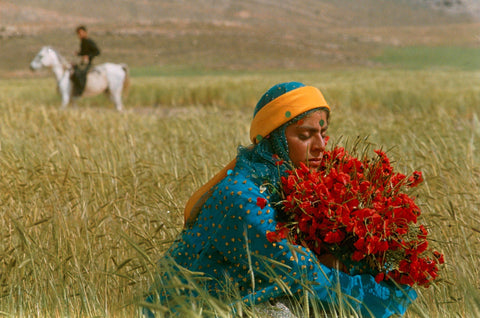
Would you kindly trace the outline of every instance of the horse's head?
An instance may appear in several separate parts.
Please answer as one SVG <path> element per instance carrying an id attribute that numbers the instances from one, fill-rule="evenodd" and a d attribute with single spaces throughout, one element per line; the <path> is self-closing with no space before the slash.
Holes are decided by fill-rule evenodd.
<path id="1" fill-rule="evenodd" d="M 56 52 L 52 48 L 48 46 L 44 46 L 37 54 L 34 58 L 30 64 L 30 68 L 33 70 L 37 70 L 43 67 L 51 67 L 59 63 L 59 58 Z"/>

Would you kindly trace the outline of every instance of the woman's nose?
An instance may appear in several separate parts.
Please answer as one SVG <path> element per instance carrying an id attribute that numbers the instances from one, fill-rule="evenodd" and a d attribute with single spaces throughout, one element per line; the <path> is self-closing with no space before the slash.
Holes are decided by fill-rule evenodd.
<path id="1" fill-rule="evenodd" d="M 325 138 L 320 134 L 316 136 L 315 137 L 312 141 L 311 147 L 311 151 L 313 152 L 321 152 L 325 151 L 326 141 L 325 143 Z"/>

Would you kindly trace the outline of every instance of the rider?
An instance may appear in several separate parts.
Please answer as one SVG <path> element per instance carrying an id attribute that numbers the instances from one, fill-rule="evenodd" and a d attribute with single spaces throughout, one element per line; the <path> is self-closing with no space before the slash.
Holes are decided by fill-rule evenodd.
<path id="1" fill-rule="evenodd" d="M 85 87 L 87 74 L 88 71 L 91 66 L 93 58 L 99 55 L 100 51 L 95 42 L 88 37 L 87 27 L 81 25 L 76 28 L 77 35 L 80 40 L 80 51 L 77 52 L 77 55 L 81 57 L 81 61 L 79 65 L 74 65 L 74 73 L 72 74 L 73 88 L 73 96 L 79 96 L 82 94 Z"/>

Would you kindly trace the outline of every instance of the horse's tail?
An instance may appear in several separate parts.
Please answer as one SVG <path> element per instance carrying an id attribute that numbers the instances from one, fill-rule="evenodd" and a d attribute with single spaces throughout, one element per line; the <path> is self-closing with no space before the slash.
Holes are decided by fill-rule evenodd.
<path id="1" fill-rule="evenodd" d="M 125 78 L 123 82 L 123 88 L 122 92 L 125 94 L 127 93 L 130 86 L 130 81 L 129 70 L 128 65 L 123 63 L 124 64 L 120 64 L 125 73 Z"/>

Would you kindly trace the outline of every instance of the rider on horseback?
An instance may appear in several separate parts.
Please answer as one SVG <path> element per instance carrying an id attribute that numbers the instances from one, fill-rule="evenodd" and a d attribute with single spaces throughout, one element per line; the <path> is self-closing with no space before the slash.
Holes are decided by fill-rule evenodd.
<path id="1" fill-rule="evenodd" d="M 76 28 L 76 33 L 80 40 L 80 51 L 76 54 L 81 57 L 81 61 L 79 65 L 74 65 L 74 71 L 72 75 L 73 87 L 73 96 L 79 96 L 82 94 L 86 84 L 87 75 L 88 71 L 91 66 L 93 58 L 99 55 L 100 51 L 96 44 L 93 40 L 89 38 L 87 30 L 85 26 L 81 25 Z"/>

